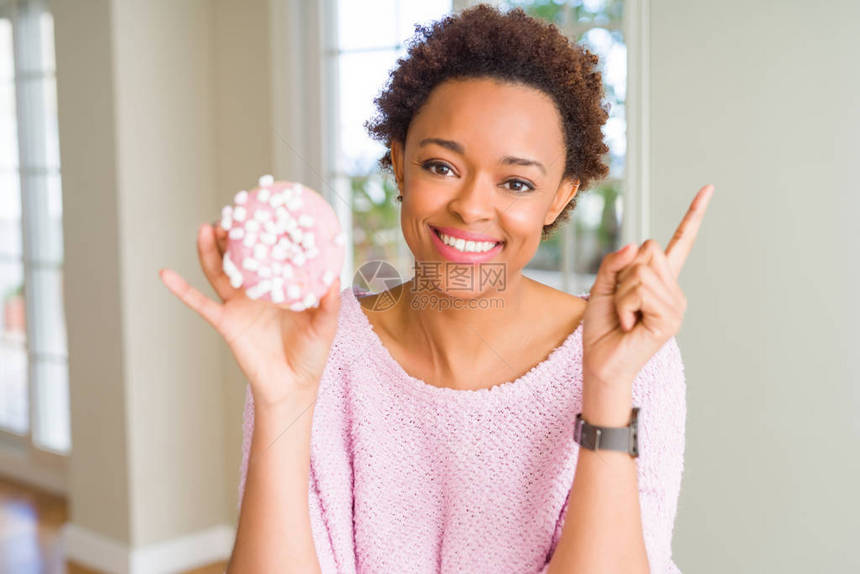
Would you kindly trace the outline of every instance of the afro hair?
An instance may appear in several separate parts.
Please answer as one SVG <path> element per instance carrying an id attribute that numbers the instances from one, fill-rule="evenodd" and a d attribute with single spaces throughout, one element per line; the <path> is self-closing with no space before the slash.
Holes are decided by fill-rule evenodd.
<path id="1" fill-rule="evenodd" d="M 374 100 L 378 113 L 364 125 L 374 140 L 381 141 L 388 149 L 378 163 L 384 172 L 392 169 L 390 148 L 393 141 L 405 142 L 409 125 L 435 87 L 448 79 L 491 78 L 540 89 L 554 100 L 562 120 L 566 151 L 566 158 L 563 176 L 578 179 L 580 192 L 606 176 L 609 170 L 603 159 L 609 149 L 603 139 L 602 128 L 608 117 L 608 104 L 604 105 L 601 72 L 597 69 L 598 57 L 580 45 L 569 40 L 555 25 L 529 16 L 520 7 L 506 12 L 485 4 L 480 4 L 456 14 L 449 15 L 426 26 L 416 25 L 414 34 L 407 44 L 407 54 L 398 60 L 383 90 Z M 542 237 L 547 238 L 558 225 L 568 219 L 576 204 L 577 193 L 552 223 L 543 227 Z"/>

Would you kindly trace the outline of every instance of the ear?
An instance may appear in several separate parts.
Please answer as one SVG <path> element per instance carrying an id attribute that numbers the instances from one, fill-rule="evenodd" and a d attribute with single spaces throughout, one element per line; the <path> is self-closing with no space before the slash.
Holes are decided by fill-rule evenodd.
<path id="1" fill-rule="evenodd" d="M 559 185 L 553 199 L 545 218 L 544 225 L 549 225 L 553 223 L 564 208 L 574 197 L 578 190 L 580 183 L 579 179 L 575 177 L 563 178 Z"/>
<path id="2" fill-rule="evenodd" d="M 399 189 L 402 193 L 403 187 L 403 174 L 404 170 L 403 153 L 404 151 L 402 142 L 396 140 L 392 140 L 390 148 L 390 153 L 393 172 Z"/>

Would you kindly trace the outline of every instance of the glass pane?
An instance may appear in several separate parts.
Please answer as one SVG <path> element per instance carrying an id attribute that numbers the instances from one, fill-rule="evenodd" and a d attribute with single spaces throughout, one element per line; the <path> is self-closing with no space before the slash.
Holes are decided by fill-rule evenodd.
<path id="1" fill-rule="evenodd" d="M 21 199 L 18 174 L 13 171 L 0 171 L 0 260 L 10 257 L 22 258 Z"/>
<path id="2" fill-rule="evenodd" d="M 340 137 L 340 150 L 336 169 L 342 173 L 367 173 L 373 170 L 377 160 L 386 150 L 382 144 L 371 139 L 367 133 L 364 123 L 372 118 L 375 111 L 373 100 L 380 93 L 387 81 L 389 71 L 394 67 L 399 52 L 394 50 L 345 54 L 341 55 L 339 63 L 340 115 L 340 123 L 338 132 Z"/>
<path id="3" fill-rule="evenodd" d="M 45 89 L 44 85 L 45 79 L 41 77 L 27 77 L 20 79 L 19 84 L 22 100 L 21 121 L 26 130 L 26 134 L 19 143 L 20 149 L 20 159 L 22 168 L 47 168 L 47 150 L 44 144 L 45 124 Z"/>
<path id="4" fill-rule="evenodd" d="M 582 34 L 580 43 L 599 56 L 598 66 L 603 76 L 606 101 L 610 104 L 610 116 L 604 128 L 605 141 L 610 148 L 610 177 L 623 178 L 626 149 L 626 117 L 624 105 L 626 94 L 626 84 L 627 72 L 626 68 L 627 52 L 622 33 L 616 29 L 612 31 L 602 28 L 593 28 Z"/>
<path id="5" fill-rule="evenodd" d="M 14 65 L 12 27 L 10 19 L 0 19 L 0 83 L 5 83 L 12 80 L 14 75 Z"/>
<path id="6" fill-rule="evenodd" d="M 503 10 L 508 10 L 519 7 L 531 16 L 551 22 L 561 27 L 570 20 L 571 8 L 566 5 L 564 1 L 560 2 L 553 0 L 512 0 L 500 2 L 499 5 Z"/>
<path id="7" fill-rule="evenodd" d="M 28 195 L 24 198 L 27 204 L 28 230 L 28 236 L 30 240 L 30 260 L 42 264 L 60 265 L 63 259 L 62 200 L 59 174 L 54 173 L 47 175 L 42 174 L 26 176 L 27 188 Z"/>
<path id="8" fill-rule="evenodd" d="M 0 427 L 19 433 L 26 432 L 28 424 L 26 328 L 25 305 L 23 290 L 23 266 L 19 263 L 0 262 Z"/>
<path id="9" fill-rule="evenodd" d="M 65 358 L 67 351 L 66 326 L 63 302 L 63 273 L 60 269 L 40 268 L 34 268 L 32 274 L 32 282 L 29 286 L 29 293 L 32 300 L 30 305 L 31 319 L 33 323 L 30 335 L 32 339 L 30 347 L 32 352 L 39 354 L 50 354 Z"/>
<path id="10" fill-rule="evenodd" d="M 562 0 L 512 0 L 500 2 L 500 6 L 505 9 L 520 7 L 530 15 L 545 19 L 556 24 L 560 27 L 569 27 L 576 24 L 581 25 L 603 25 L 621 22 L 623 15 L 623 0 L 570 0 L 566 2 Z"/>
<path id="11" fill-rule="evenodd" d="M 24 346 L 12 345 L 0 340 L 0 428 L 19 434 L 25 434 L 28 427 L 27 365 L 27 354 Z"/>
<path id="12" fill-rule="evenodd" d="M 39 447 L 61 452 L 68 452 L 70 444 L 69 416 L 68 367 L 66 361 L 35 361 L 33 367 L 36 395 L 34 399 L 37 413 L 36 419 L 37 423 L 34 429 L 33 442 Z"/>
<path id="13" fill-rule="evenodd" d="M 578 202 L 572 217 L 575 223 L 574 252 L 573 256 L 574 264 L 573 272 L 579 274 L 596 274 L 603 257 L 620 246 L 621 226 L 621 182 L 616 180 L 606 180 L 598 186 L 584 193 Z"/>
<path id="14" fill-rule="evenodd" d="M 451 0 L 403 0 L 399 3 L 398 18 L 398 42 L 403 44 L 414 35 L 415 29 L 415 24 L 427 25 L 434 21 L 441 19 L 443 16 L 452 11 L 452 4 Z"/>
<path id="15" fill-rule="evenodd" d="M 621 22 L 623 15 L 623 0 L 582 0 L 580 1 L 572 2 L 575 15 L 578 22 L 585 22 L 597 24 L 616 22 Z"/>
<path id="16" fill-rule="evenodd" d="M 355 267 L 372 260 L 384 260 L 392 264 L 402 273 L 411 266 L 411 257 L 402 248 L 399 205 L 395 199 L 398 193 L 396 185 L 389 174 L 382 175 L 377 172 L 367 176 L 351 176 L 350 180 L 353 202 L 353 254 Z"/>
<path id="17" fill-rule="evenodd" d="M 43 93 L 42 98 L 43 105 L 42 112 L 43 117 L 42 124 L 45 130 L 44 137 L 45 150 L 44 163 L 44 167 L 50 170 L 57 171 L 60 167 L 60 161 L 56 89 L 56 79 L 52 76 L 47 76 L 42 80 L 41 85 Z"/>
<path id="18" fill-rule="evenodd" d="M 42 12 L 39 16 L 41 48 L 41 64 L 44 71 L 53 71 L 55 68 L 54 53 L 54 29 L 52 15 L 48 12 Z"/>
<path id="19" fill-rule="evenodd" d="M 19 164 L 19 159 L 17 123 L 15 91 L 13 82 L 0 80 L 0 171 L 4 172 L 16 170 Z M 0 62 L 6 56 L 0 52 Z"/>
<path id="20" fill-rule="evenodd" d="M 557 270 L 561 268 L 562 258 L 563 226 L 571 224 L 569 220 L 560 225 L 555 229 L 550 237 L 542 241 L 538 250 L 528 264 L 529 269 L 550 270 Z"/>
<path id="21" fill-rule="evenodd" d="M 397 0 L 339 0 L 337 7 L 338 13 L 338 47 L 343 50 L 350 50 L 385 47 L 390 48 L 395 46 L 397 41 Z"/>
<path id="22" fill-rule="evenodd" d="M 12 262 L 0 262 L 0 303 L 2 307 L 0 317 L 0 336 L 3 342 L 24 345 L 26 341 L 26 327 L 24 297 L 23 264 Z"/>

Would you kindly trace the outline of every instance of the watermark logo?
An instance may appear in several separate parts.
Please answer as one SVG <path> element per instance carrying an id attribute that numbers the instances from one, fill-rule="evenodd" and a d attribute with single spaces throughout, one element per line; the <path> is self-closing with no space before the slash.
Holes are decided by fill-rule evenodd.
<path id="1" fill-rule="evenodd" d="M 478 290 L 482 292 L 492 288 L 499 292 L 505 290 L 507 276 L 504 263 L 463 264 L 445 261 L 415 261 L 412 285 L 411 307 L 416 310 L 433 309 L 443 311 L 449 309 L 494 309 L 503 307 L 504 299 L 500 297 L 480 297 L 474 299 L 443 296 L 443 294 Z M 364 295 L 359 300 L 364 308 L 371 311 L 384 311 L 394 306 L 402 296 L 406 288 L 394 289 L 403 283 L 401 275 L 394 266 L 384 260 L 372 260 L 360 265 L 353 277 L 353 286 Z"/>
<path id="2" fill-rule="evenodd" d="M 416 261 L 414 266 L 413 291 L 417 292 L 442 290 L 447 291 L 471 291 L 476 289 L 481 292 L 493 287 L 498 291 L 505 291 L 506 280 L 505 262 L 491 262 L 475 264 L 464 264 L 447 261 Z"/>
<path id="3" fill-rule="evenodd" d="M 391 290 L 402 282 L 401 276 L 394 266 L 384 260 L 372 260 L 362 264 L 356 271 L 353 277 L 353 288 L 357 287 L 361 291 L 376 295 L 372 297 L 363 297 L 359 299 L 362 306 L 371 311 L 384 311 L 395 305 L 399 299 L 402 289 L 398 291 L 396 297 Z"/>

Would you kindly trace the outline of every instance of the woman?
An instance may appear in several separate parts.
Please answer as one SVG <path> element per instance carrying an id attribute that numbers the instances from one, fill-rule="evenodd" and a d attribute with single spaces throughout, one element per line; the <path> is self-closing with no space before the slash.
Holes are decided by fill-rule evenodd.
<path id="1" fill-rule="evenodd" d="M 221 267 L 225 236 L 206 224 L 197 236 L 201 265 L 222 303 L 212 302 L 169 270 L 161 273 L 168 287 L 223 335 L 248 379 L 239 524 L 230 572 L 679 572 L 671 557 L 671 539 L 683 464 L 686 386 L 676 339 L 687 302 L 676 280 L 693 242 L 714 187 L 702 187 L 665 252 L 653 239 L 606 255 L 589 295 L 575 297 L 526 278 L 521 272 L 545 237 L 570 214 L 577 193 L 606 174 L 601 128 L 606 120 L 595 56 L 570 43 L 556 29 L 515 10 L 506 14 L 482 5 L 420 29 L 377 102 L 379 113 L 368 127 L 389 149 L 380 164 L 394 173 L 400 191 L 402 232 L 418 264 L 414 279 L 380 294 L 362 297 L 336 282 L 317 308 L 298 312 L 247 297 L 231 286 Z M 592 425 L 619 428 L 629 424 L 638 407 L 638 453 L 583 448 L 573 439 L 576 414 Z"/>

